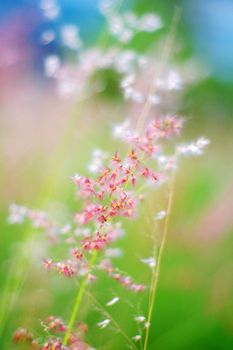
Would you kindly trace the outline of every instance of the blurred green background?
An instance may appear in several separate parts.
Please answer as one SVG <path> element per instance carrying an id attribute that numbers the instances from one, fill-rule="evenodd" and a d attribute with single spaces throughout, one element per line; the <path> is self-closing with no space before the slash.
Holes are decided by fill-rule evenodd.
<path id="1" fill-rule="evenodd" d="M 204 135 L 212 141 L 203 157 L 184 161 L 178 173 L 168 239 L 164 255 L 153 317 L 148 349 L 172 350 L 193 349 L 229 350 L 233 348 L 233 241 L 232 237 L 233 221 L 233 164 L 232 160 L 233 148 L 232 132 L 233 128 L 233 65 L 232 45 L 233 25 L 229 24 L 229 12 L 232 8 L 232 1 L 158 1 L 147 0 L 127 2 L 124 7 L 134 9 L 139 14 L 150 11 L 158 13 L 164 21 L 163 29 L 145 39 L 141 34 L 131 43 L 134 48 L 143 51 L 155 42 L 161 45 L 168 32 L 177 6 L 181 9 L 181 17 L 178 24 L 172 61 L 181 64 L 189 60 L 195 60 L 204 67 L 201 78 L 183 91 L 176 111 L 187 116 L 183 139 L 187 140 Z M 33 208 L 52 210 L 58 216 L 68 209 L 72 212 L 78 209 L 70 176 L 77 172 L 84 173 L 93 148 L 97 147 L 106 150 L 111 154 L 119 145 L 111 137 L 112 125 L 123 118 L 125 111 L 116 95 L 117 89 L 94 97 L 91 101 L 84 101 L 81 106 L 74 101 L 63 100 L 55 94 L 52 83 L 43 78 L 40 68 L 45 52 L 36 43 L 35 31 L 29 41 L 22 44 L 25 55 L 10 67 L 0 66 L 0 124 L 1 166 L 0 183 L 2 195 L 0 205 L 1 213 L 0 286 L 1 323 L 0 350 L 15 348 L 11 342 L 12 334 L 18 326 L 28 327 L 35 334 L 41 334 L 40 321 L 51 314 L 67 319 L 76 293 L 74 282 L 45 271 L 41 265 L 41 256 L 60 253 L 54 248 L 47 248 L 45 236 L 26 225 L 10 226 L 7 222 L 8 205 L 11 201 Z M 124 253 L 122 257 L 116 259 L 116 264 L 139 282 L 148 283 L 149 273 L 138 257 L 151 256 L 151 244 L 146 238 L 149 228 L 143 211 L 138 221 L 125 224 L 127 233 L 119 243 Z M 102 306 L 116 294 L 123 300 L 110 310 L 124 331 L 132 337 L 137 331 L 133 319 L 139 306 L 142 315 L 147 311 L 147 295 L 137 298 L 100 274 L 96 284 L 90 288 Z M 93 305 L 93 301 L 87 295 L 80 315 L 89 325 L 87 339 L 96 349 L 126 349 L 124 339 L 110 328 L 99 330 L 95 324 L 103 318 Z M 2 55 L 20 40 L 8 31 L 21 21 L 14 13 L 20 13 L 20 7 L 26 14 L 33 2 L 19 1 L 15 10 L 13 1 L 11 8 L 1 7 L 1 28 L 7 40 L 0 40 Z M 76 6 L 77 18 L 81 18 L 82 32 L 88 27 L 87 43 L 97 40 L 92 33 L 97 27 L 102 34 L 101 21 L 91 30 L 88 9 Z M 162 209 L 165 201 L 164 194 L 155 192 L 150 200 L 151 210 L 155 212 Z M 23 248 L 27 257 L 18 265 L 17 256 Z M 108 74 L 106 78 L 111 89 L 116 82 Z M 49 49 L 62 54 L 59 44 Z M 69 1 L 63 8 L 69 18 Z M 22 284 L 17 277 L 25 270 Z M 30 22 L 25 33 L 30 32 Z M 91 1 L 89 9 L 95 5 Z M 14 278 L 9 277 L 14 270 Z M 92 10 L 90 16 L 96 17 Z M 9 27 L 10 19 L 14 24 Z M 86 11 L 83 17 L 81 11 Z"/>

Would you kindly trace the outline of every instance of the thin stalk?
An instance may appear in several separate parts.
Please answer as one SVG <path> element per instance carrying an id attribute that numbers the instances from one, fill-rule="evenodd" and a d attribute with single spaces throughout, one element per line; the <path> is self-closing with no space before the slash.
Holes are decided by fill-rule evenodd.
<path id="1" fill-rule="evenodd" d="M 167 208 L 167 216 L 166 214 L 162 235 L 162 239 L 158 254 L 157 263 L 152 273 L 152 278 L 149 299 L 149 309 L 147 319 L 147 324 L 144 345 L 143 350 L 146 350 L 147 348 L 149 337 L 150 326 L 153 310 L 154 308 L 155 298 L 157 287 L 160 272 L 162 257 L 164 251 L 168 230 L 169 222 L 173 200 L 174 190 L 175 173 L 174 171 L 172 178 L 170 191 L 169 192 Z"/>
<path id="2" fill-rule="evenodd" d="M 158 80 L 162 75 L 164 72 L 164 70 L 169 59 L 172 51 L 174 39 L 176 33 L 177 27 L 181 14 L 181 9 L 180 7 L 176 7 L 174 13 L 171 24 L 170 29 L 163 48 L 159 66 L 157 68 L 155 72 L 152 72 L 152 83 L 150 83 L 149 87 L 148 96 L 155 93 L 156 89 L 153 83 L 157 77 Z M 148 115 L 152 106 L 152 104 L 148 97 L 143 107 L 137 122 L 136 129 L 137 132 L 140 133 L 148 117 Z"/>
<path id="3" fill-rule="evenodd" d="M 120 326 L 116 320 L 110 315 L 108 311 L 104 309 L 104 308 L 97 300 L 93 295 L 89 294 L 89 296 L 97 306 L 99 310 L 100 311 L 109 319 L 110 319 L 112 323 L 113 323 L 116 328 L 127 341 L 132 347 L 133 349 L 137 350 L 137 348 L 133 342 Z"/>
<path id="4" fill-rule="evenodd" d="M 74 326 L 81 303 L 84 295 L 87 283 L 88 278 L 88 274 L 92 267 L 95 262 L 97 255 L 97 251 L 95 251 L 91 257 L 89 265 L 88 270 L 83 277 L 81 281 L 72 311 L 70 317 L 66 332 L 63 339 L 63 345 L 67 345 L 70 335 Z"/>

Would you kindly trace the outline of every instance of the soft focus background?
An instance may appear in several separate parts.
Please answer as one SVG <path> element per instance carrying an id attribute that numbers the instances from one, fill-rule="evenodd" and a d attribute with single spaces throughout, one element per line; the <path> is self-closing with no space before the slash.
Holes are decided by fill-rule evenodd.
<path id="1" fill-rule="evenodd" d="M 43 17 L 38 1 L 28 0 L 9 0 L 0 2 L 0 185 L 1 189 L 0 284 L 0 350 L 13 349 L 11 339 L 13 331 L 19 326 L 29 327 L 36 335 L 41 332 L 39 321 L 50 314 L 67 317 L 76 292 L 73 282 L 46 273 L 41 266 L 40 256 L 47 250 L 43 235 L 36 234 L 30 241 L 31 230 L 25 226 L 9 226 L 7 219 L 8 204 L 14 202 L 38 209 L 50 208 L 58 214 L 67 208 L 75 211 L 76 205 L 70 176 L 77 172 L 84 173 L 93 148 L 98 147 L 111 153 L 116 146 L 111 139 L 111 125 L 124 118 L 124 110 L 119 103 L 118 92 L 110 78 L 109 91 L 83 102 L 81 111 L 75 100 L 64 99 L 58 96 L 53 81 L 43 74 L 43 61 L 48 54 L 55 54 L 65 61 L 68 55 L 57 39 L 46 45 L 41 42 L 41 35 L 44 30 L 52 30 L 56 33 L 63 24 L 78 24 L 85 45 L 94 45 L 104 33 L 103 17 L 97 12 L 96 0 L 59 0 L 60 10 L 59 16 L 52 20 Z M 163 41 L 169 29 L 176 6 L 181 8 L 181 15 L 176 34 L 174 60 L 179 63 L 196 61 L 200 65 L 202 74 L 197 82 L 184 89 L 178 111 L 188 117 L 183 137 L 187 140 L 204 135 L 212 141 L 204 157 L 184 161 L 178 175 L 168 241 L 164 256 L 153 318 L 149 348 L 162 350 L 233 349 L 233 210 L 233 26 L 233 2 L 229 0 L 176 0 L 132 0 L 123 2 L 123 8 L 134 9 L 139 14 L 152 11 L 158 13 L 164 21 L 163 29 L 145 39 L 141 34 L 133 45 L 142 52 L 155 41 Z M 150 245 L 143 235 L 149 229 L 142 215 L 140 222 L 127 224 L 127 234 L 120 242 L 124 255 L 117 263 L 137 280 L 148 283 L 149 274 L 145 276 L 145 269 L 137 257 L 150 255 Z M 90 326 L 87 339 L 99 349 L 125 349 L 122 338 L 108 329 L 101 331 L 96 329 L 95 324 L 101 316 L 92 308 L 86 317 Z M 127 298 L 129 307 L 118 306 L 112 311 L 128 335 L 135 335 L 133 317 L 137 299 L 129 294 Z M 113 296 L 110 281 L 104 279 L 94 286 L 96 296 L 103 304 Z M 16 277 L 28 262 L 17 265 L 17 255 L 23 245 L 31 261 L 22 285 Z M 152 210 L 162 210 L 156 198 Z M 146 300 L 141 300 L 142 312 L 146 312 Z M 125 293 L 116 286 L 113 290 L 120 295 Z M 16 273 L 13 279 L 8 277 L 13 269 Z"/>

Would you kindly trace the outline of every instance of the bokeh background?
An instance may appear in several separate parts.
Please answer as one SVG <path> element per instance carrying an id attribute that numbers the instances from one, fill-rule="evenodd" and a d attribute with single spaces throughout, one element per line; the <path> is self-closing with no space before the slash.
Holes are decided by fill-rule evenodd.
<path id="1" fill-rule="evenodd" d="M 0 280 L 0 350 L 13 349 L 11 341 L 13 331 L 20 325 L 30 328 L 36 334 L 40 334 L 39 321 L 50 314 L 67 317 L 76 292 L 72 281 L 49 275 L 41 267 L 40 257 L 46 250 L 45 237 L 25 226 L 10 226 L 7 222 L 8 203 L 14 202 L 34 208 L 51 208 L 57 215 L 67 209 L 75 210 L 76 204 L 70 176 L 77 172 L 84 173 L 93 148 L 97 147 L 112 152 L 115 146 L 111 138 L 111 126 L 121 119 L 124 112 L 117 97 L 118 92 L 110 76 L 108 92 L 83 103 L 81 112 L 75 100 L 63 99 L 57 95 L 53 81 L 45 76 L 43 69 L 44 58 L 49 54 L 55 54 L 65 61 L 68 55 L 57 39 L 47 45 L 41 44 L 41 33 L 45 30 L 59 31 L 60 26 L 71 23 L 78 26 L 85 45 L 95 45 L 104 32 L 104 22 L 97 9 L 97 0 L 59 0 L 60 15 L 51 21 L 43 17 L 38 1 L 22 0 L 0 1 L 0 148 L 1 165 L 0 180 L 1 191 Z M 145 39 L 141 35 L 133 43 L 134 47 L 143 52 L 155 41 L 163 43 L 177 6 L 182 10 L 176 33 L 175 48 L 172 59 L 181 64 L 188 61 L 198 63 L 203 73 L 196 82 L 184 89 L 177 110 L 188 117 L 184 134 L 186 140 L 205 134 L 212 142 L 203 158 L 184 161 L 178 175 L 168 240 L 164 256 L 153 318 L 149 349 L 171 350 L 195 349 L 228 350 L 233 349 L 233 241 L 232 237 L 233 221 L 233 49 L 233 2 L 229 0 L 176 0 L 132 0 L 123 2 L 122 8 L 134 9 L 138 14 L 154 11 L 160 15 L 164 23 L 163 29 Z M 136 280 L 147 282 L 149 276 L 137 257 L 150 254 L 150 245 L 147 240 L 143 240 L 141 233 L 149 229 L 143 217 L 140 222 L 127 224 L 127 235 L 119 242 L 125 254 L 117 261 L 118 266 L 126 269 Z M 99 349 L 125 349 L 124 340 L 110 329 L 102 331 L 96 329 L 95 325 L 100 316 L 93 307 L 87 314 L 84 306 L 82 313 L 90 326 L 87 339 Z M 129 294 L 127 305 L 118 306 L 112 312 L 129 336 L 135 333 L 133 319 L 137 301 Z M 103 304 L 112 297 L 112 288 L 109 282 L 103 278 L 94 288 L 94 293 Z M 28 258 L 18 267 L 17 255 L 23 246 L 28 252 Z M 23 284 L 16 278 L 26 266 Z M 114 285 L 114 291 L 124 298 L 121 288 Z M 141 299 L 142 312 L 146 311 L 146 300 Z M 161 209 L 155 198 L 154 210 Z M 13 279 L 8 277 L 13 269 L 16 275 Z M 91 304 L 87 299 L 86 305 Z"/>

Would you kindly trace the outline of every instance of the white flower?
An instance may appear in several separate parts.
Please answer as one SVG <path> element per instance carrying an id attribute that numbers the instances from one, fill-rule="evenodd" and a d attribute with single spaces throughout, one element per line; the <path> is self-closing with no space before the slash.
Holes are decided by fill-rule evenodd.
<path id="1" fill-rule="evenodd" d="M 158 211 L 160 212 L 156 213 L 155 218 L 157 220 L 163 220 L 161 219 L 165 218 L 166 214 L 166 211 L 165 210 L 161 210 L 163 211 Z"/>
<path id="2" fill-rule="evenodd" d="M 66 25 L 62 27 L 61 32 L 61 37 L 63 45 L 64 45 L 74 50 L 80 48 L 81 44 L 81 40 L 79 35 L 79 31 L 77 27 L 74 25 Z"/>
<path id="3" fill-rule="evenodd" d="M 129 122 L 130 121 L 126 120 L 121 124 L 115 125 L 113 130 L 113 134 L 114 138 L 120 139 L 125 138 L 128 132 L 129 128 Z"/>
<path id="4" fill-rule="evenodd" d="M 44 63 L 44 67 L 46 76 L 51 77 L 55 76 L 60 66 L 60 60 L 58 56 L 54 55 L 51 55 L 46 58 L 45 57 Z"/>
<path id="5" fill-rule="evenodd" d="M 28 213 L 27 207 L 26 209 L 25 207 L 15 204 L 16 203 L 12 203 L 9 208 L 9 212 L 8 221 L 10 224 L 19 224 L 23 223 Z"/>
<path id="6" fill-rule="evenodd" d="M 107 305 L 108 307 L 114 305 L 115 304 L 120 300 L 119 297 L 114 297 L 113 299 L 106 303 L 106 307 Z"/>
<path id="7" fill-rule="evenodd" d="M 41 0 L 40 4 L 40 8 L 42 9 L 44 16 L 51 20 L 55 19 L 59 15 L 60 11 L 60 9 L 56 1 L 57 0 Z"/>
<path id="8" fill-rule="evenodd" d="M 128 74 L 130 75 L 126 75 L 121 82 L 121 87 L 124 88 L 128 87 L 130 85 L 134 82 L 135 78 L 136 77 L 132 74 Z"/>
<path id="9" fill-rule="evenodd" d="M 210 145 L 210 140 L 205 137 L 200 137 L 197 141 L 197 145 L 202 148 L 208 145 L 209 143 Z"/>
<path id="10" fill-rule="evenodd" d="M 136 322 L 141 323 L 145 321 L 147 319 L 143 316 L 137 316 L 134 318 Z"/>
<path id="11" fill-rule="evenodd" d="M 182 82 L 180 77 L 177 72 L 173 71 L 171 71 L 168 73 L 167 80 L 167 89 L 170 90 L 179 90 L 181 88 L 181 84 Z"/>
<path id="12" fill-rule="evenodd" d="M 161 28 L 162 26 L 162 22 L 161 18 L 157 15 L 150 13 L 152 14 L 148 13 L 150 14 L 146 14 L 140 18 L 139 23 L 139 30 L 148 32 L 152 32 Z"/>
<path id="13" fill-rule="evenodd" d="M 204 149 L 210 142 L 207 138 L 203 137 L 200 138 L 193 142 L 188 144 L 182 144 L 177 146 L 177 152 L 183 155 L 190 156 L 188 155 L 198 156 L 203 154 Z"/>
<path id="14" fill-rule="evenodd" d="M 141 335 L 136 335 L 132 337 L 133 340 L 137 342 L 141 340 Z"/>
<path id="15" fill-rule="evenodd" d="M 54 31 L 51 30 L 47 30 L 43 32 L 41 38 L 41 42 L 45 45 L 46 45 L 50 43 L 55 39 L 55 35 Z"/>
<path id="16" fill-rule="evenodd" d="M 102 321 L 98 323 L 97 322 L 97 326 L 102 329 L 107 327 L 111 321 L 108 319 L 106 319 Z"/>
<path id="17" fill-rule="evenodd" d="M 141 262 L 145 263 L 147 265 L 152 268 L 156 266 L 156 262 L 155 258 L 151 257 L 142 259 L 141 258 Z"/>
<path id="18" fill-rule="evenodd" d="M 100 149 L 94 149 L 92 153 L 92 157 L 91 162 L 88 164 L 88 168 L 90 172 L 95 173 L 99 171 L 100 171 L 103 166 L 103 163 L 106 158 L 107 158 L 108 154 L 104 152 Z"/>

